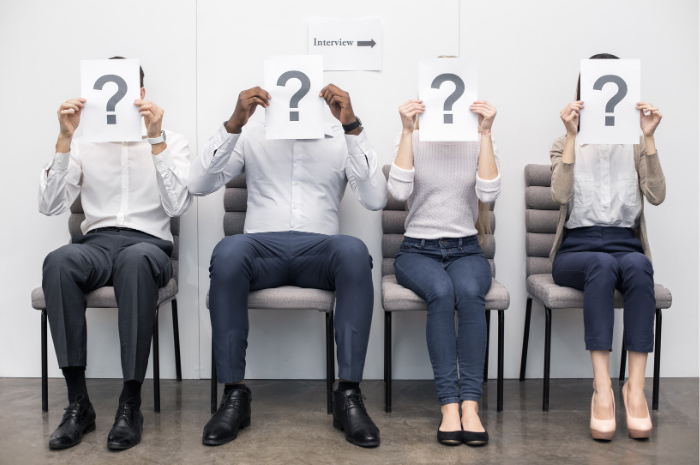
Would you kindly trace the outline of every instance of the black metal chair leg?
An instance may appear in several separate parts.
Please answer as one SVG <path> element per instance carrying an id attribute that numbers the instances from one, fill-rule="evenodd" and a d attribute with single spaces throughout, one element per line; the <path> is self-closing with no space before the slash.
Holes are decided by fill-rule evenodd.
<path id="1" fill-rule="evenodd" d="M 530 328 L 531 318 L 532 302 L 532 298 L 528 296 L 527 300 L 523 339 L 522 348 L 520 371 L 520 375 L 519 379 L 521 382 L 525 380 L 526 368 L 528 351 Z"/>
<path id="2" fill-rule="evenodd" d="M 331 341 L 331 352 L 330 350 L 331 358 L 331 386 L 333 386 L 336 380 L 335 377 L 335 354 L 334 327 L 335 329 L 334 322 L 334 313 L 330 311 L 331 333 L 332 338 Z"/>
<path id="3" fill-rule="evenodd" d="M 177 302 L 176 297 L 171 303 L 172 310 L 173 332 L 174 345 L 176 368 L 176 377 L 178 382 L 182 382 L 181 357 L 180 352 L 179 329 L 178 319 Z"/>
<path id="4" fill-rule="evenodd" d="M 656 309 L 656 326 L 655 335 L 654 358 L 654 369 L 652 401 L 652 410 L 658 410 L 659 398 L 660 365 L 661 357 L 661 342 L 662 320 L 662 309 Z"/>
<path id="5" fill-rule="evenodd" d="M 544 354 L 544 365 L 543 388 L 543 411 L 548 412 L 549 410 L 549 397 L 550 367 L 551 345 L 551 309 L 545 306 L 546 320 Z"/>
<path id="6" fill-rule="evenodd" d="M 333 348 L 332 350 L 333 338 L 333 328 L 331 320 L 331 313 L 326 311 L 326 355 L 327 387 L 327 412 L 328 414 L 332 413 L 332 394 L 333 386 L 332 377 L 335 377 L 332 373 L 332 356 Z"/>
<path id="7" fill-rule="evenodd" d="M 626 369 L 627 353 L 626 346 L 624 338 L 624 334 L 623 333 L 623 337 L 621 353 L 621 359 L 620 366 L 619 381 L 622 382 L 625 380 Z"/>
<path id="8" fill-rule="evenodd" d="M 385 339 L 384 354 L 385 378 L 385 412 L 390 413 L 392 410 L 392 369 L 391 365 L 392 359 L 392 317 L 391 312 L 385 312 L 384 341 Z"/>
<path id="9" fill-rule="evenodd" d="M 45 308 L 41 314 L 41 345 L 42 367 L 42 379 L 41 383 L 42 387 L 42 411 L 48 412 L 48 389 L 47 344 L 47 314 Z"/>
<path id="10" fill-rule="evenodd" d="M 497 412 L 503 412 L 503 394 L 504 362 L 504 311 L 499 309 L 498 314 L 498 368 L 497 391 Z"/>
<path id="11" fill-rule="evenodd" d="M 483 381 L 484 383 L 488 382 L 489 349 L 490 343 L 490 327 L 491 315 L 489 310 L 485 310 L 486 325 L 487 337 L 486 342 L 486 346 L 484 366 L 483 373 Z"/>
<path id="12" fill-rule="evenodd" d="M 211 415 L 215 414 L 217 410 L 217 405 L 218 397 L 217 374 L 215 357 L 213 341 L 212 342 L 212 349 L 211 358 L 212 362 L 211 373 Z"/>
<path id="13" fill-rule="evenodd" d="M 159 413 L 160 411 L 160 383 L 159 360 L 159 339 L 158 334 L 159 330 L 158 319 L 158 309 L 156 309 L 153 333 L 153 373 L 154 395 L 154 412 Z"/>

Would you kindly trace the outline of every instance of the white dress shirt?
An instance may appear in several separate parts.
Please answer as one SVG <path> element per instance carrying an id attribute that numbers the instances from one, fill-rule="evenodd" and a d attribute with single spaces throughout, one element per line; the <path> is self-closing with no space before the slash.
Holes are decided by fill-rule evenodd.
<path id="1" fill-rule="evenodd" d="M 638 177 L 635 166 L 634 153 L 634 146 L 629 144 L 580 144 L 577 136 L 575 144 L 574 191 L 569 207 L 570 215 L 564 226 L 569 229 L 592 226 L 622 227 L 629 228 L 635 227 L 642 209 Z"/>
<path id="2" fill-rule="evenodd" d="M 54 153 L 53 160 L 42 169 L 40 177 L 39 211 L 46 215 L 58 215 L 68 210 L 79 194 L 86 219 L 80 224 L 83 234 L 93 229 L 107 227 L 131 228 L 171 242 L 170 218 L 184 214 L 191 204 L 192 198 L 185 186 L 190 167 L 188 143 L 184 136 L 166 130 L 166 149 L 158 155 L 153 155 L 151 145 L 145 139 L 135 142 L 88 142 L 81 138 L 72 139 L 70 153 Z"/>
<path id="3" fill-rule="evenodd" d="M 358 135 L 345 135 L 341 126 L 326 124 L 325 139 L 301 140 L 266 140 L 264 124 L 249 121 L 240 134 L 228 134 L 223 124 L 204 146 L 199 157 L 191 166 L 188 187 L 193 195 L 206 195 L 219 189 L 232 179 L 246 173 L 248 196 L 244 233 L 295 231 L 335 235 L 339 230 L 338 210 L 348 182 L 362 206 L 371 210 L 381 210 L 387 203 L 386 179 L 377 167 L 377 157 L 367 138 L 365 129 Z"/>

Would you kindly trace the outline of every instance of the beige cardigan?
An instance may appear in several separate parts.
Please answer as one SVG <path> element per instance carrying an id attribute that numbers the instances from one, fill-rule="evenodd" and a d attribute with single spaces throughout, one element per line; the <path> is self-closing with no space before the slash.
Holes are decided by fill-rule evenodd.
<path id="1" fill-rule="evenodd" d="M 553 200 L 560 205 L 560 212 L 554 244 L 550 253 L 550 259 L 552 263 L 563 240 L 564 226 L 568 216 L 568 207 L 574 191 L 574 163 L 568 164 L 562 162 L 562 158 L 566 136 L 556 139 L 550 151 L 552 175 L 551 187 Z M 653 154 L 647 154 L 644 139 L 640 138 L 640 144 L 634 144 L 634 153 L 635 167 L 638 174 L 640 193 L 653 205 L 659 205 L 664 201 L 666 192 L 665 178 L 658 157 L 658 152 Z M 642 199 L 642 209 L 635 235 L 640 241 L 645 255 L 651 260 L 651 254 L 647 236 L 644 212 L 644 203 Z"/>

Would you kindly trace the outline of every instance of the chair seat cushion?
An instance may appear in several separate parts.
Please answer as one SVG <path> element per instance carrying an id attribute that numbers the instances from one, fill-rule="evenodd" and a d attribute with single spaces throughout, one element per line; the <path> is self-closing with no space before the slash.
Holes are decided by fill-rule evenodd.
<path id="1" fill-rule="evenodd" d="M 426 302 L 412 291 L 398 284 L 395 275 L 385 275 L 382 280 L 382 301 L 384 310 L 389 312 L 402 311 L 427 311 L 427 306 Z M 509 294 L 503 285 L 494 279 L 490 289 L 486 296 L 485 310 L 506 310 L 509 306 L 510 301 Z"/>
<path id="2" fill-rule="evenodd" d="M 105 286 L 87 294 L 86 293 L 87 305 L 88 308 L 117 308 L 117 304 L 113 286 Z M 178 291 L 177 281 L 173 278 L 163 287 L 158 290 L 158 305 L 175 296 Z M 42 310 L 46 309 L 45 299 L 43 289 L 40 287 L 33 290 L 31 296 L 33 309 Z"/>
<path id="3" fill-rule="evenodd" d="M 527 277 L 527 289 L 530 296 L 545 306 L 552 309 L 577 308 L 583 308 L 583 291 L 567 287 L 563 287 L 555 284 L 551 274 L 538 274 Z M 663 309 L 670 308 L 672 301 L 671 292 L 661 284 L 655 283 L 656 308 Z M 624 295 L 617 289 L 614 295 L 614 304 L 615 308 L 624 308 Z"/>
<path id="4" fill-rule="evenodd" d="M 332 312 L 334 307 L 335 299 L 335 292 L 311 288 L 303 288 L 295 286 L 281 286 L 281 287 L 265 289 L 249 292 L 248 305 L 249 309 L 272 310 L 315 310 L 323 312 Z M 206 305 L 209 309 L 209 293 L 207 293 L 206 300 Z"/>

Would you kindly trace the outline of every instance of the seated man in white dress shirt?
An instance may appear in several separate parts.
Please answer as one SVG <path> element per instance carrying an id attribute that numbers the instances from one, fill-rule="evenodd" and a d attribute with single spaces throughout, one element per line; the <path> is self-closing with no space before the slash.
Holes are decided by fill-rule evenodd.
<path id="1" fill-rule="evenodd" d="M 58 361 L 67 382 L 69 405 L 59 426 L 50 437 L 49 448 L 64 449 L 80 443 L 83 434 L 95 430 L 95 411 L 89 399 L 85 380 L 87 327 L 85 315 L 86 305 L 84 294 L 106 285 L 113 285 L 117 301 L 123 384 L 114 424 L 108 436 L 108 447 L 113 450 L 128 449 L 140 442 L 144 419 L 140 411 L 141 391 L 148 362 L 159 288 L 166 285 L 173 275 L 169 256 L 173 248 L 169 218 L 184 214 L 192 202 L 186 183 L 190 164 L 188 142 L 182 135 L 161 129 L 163 110 L 145 98 L 142 69 L 140 98 L 134 102 L 143 116 L 146 132 L 139 142 L 90 142 L 74 137 L 86 100 L 81 98 L 70 99 L 61 105 L 58 111 L 60 130 L 52 161 L 42 168 L 38 210 L 45 215 L 57 215 L 68 211 L 79 194 L 86 219 L 80 224 L 83 235 L 74 237 L 71 243 L 50 253 L 44 261 L 42 286 L 45 293 L 47 312 Z"/>
<path id="2" fill-rule="evenodd" d="M 347 441 L 360 446 L 375 447 L 379 445 L 379 431 L 366 412 L 359 384 L 362 378 L 372 316 L 374 296 L 371 272 L 371 257 L 364 243 L 357 238 L 339 235 L 338 209 L 348 182 L 360 203 L 369 210 L 381 210 L 387 202 L 386 180 L 377 166 L 377 159 L 358 118 L 354 115 L 349 94 L 331 84 L 320 92 L 341 125 L 327 125 L 325 138 L 313 140 L 266 140 L 264 125 L 247 121 L 258 106 L 269 106 L 270 94 L 258 87 L 241 92 L 232 116 L 207 143 L 191 169 L 187 187 L 193 195 L 208 195 L 245 172 L 248 191 L 247 210 L 244 233 L 224 238 L 213 251 L 210 269 L 210 310 L 218 381 L 227 385 L 219 409 L 204 428 L 203 444 L 220 445 L 234 440 L 239 430 L 250 425 L 251 390 L 243 384 L 248 332 L 248 291 L 288 285 L 336 291 L 335 329 L 340 383 L 333 395 L 333 426 L 345 432 Z"/>

